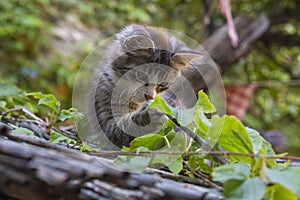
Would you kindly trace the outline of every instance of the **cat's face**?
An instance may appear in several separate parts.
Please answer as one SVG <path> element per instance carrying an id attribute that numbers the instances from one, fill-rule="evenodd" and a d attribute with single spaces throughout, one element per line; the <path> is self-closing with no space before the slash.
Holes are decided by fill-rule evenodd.
<path id="1" fill-rule="evenodd" d="M 130 71 L 125 79 L 131 80 L 132 85 L 136 85 L 132 94 L 131 99 L 134 102 L 138 104 L 153 99 L 157 93 L 158 94 L 169 88 L 170 84 L 175 81 L 180 74 L 180 71 L 186 68 L 189 62 L 199 56 L 193 52 L 191 53 L 184 49 L 184 51 L 177 47 L 179 46 L 173 38 L 168 37 L 165 33 L 158 29 L 137 25 L 132 25 L 123 30 L 119 35 L 119 41 L 125 54 L 115 64 L 113 69 L 120 77 Z"/>
<path id="2" fill-rule="evenodd" d="M 168 89 L 172 83 L 179 76 L 180 72 L 171 68 L 162 66 L 154 67 L 149 71 L 146 69 L 148 68 L 143 66 L 140 68 L 145 70 L 136 70 L 132 75 L 135 77 L 131 77 L 131 80 L 135 80 L 135 85 L 131 100 L 136 103 L 141 103 L 154 99 L 156 95 Z"/>

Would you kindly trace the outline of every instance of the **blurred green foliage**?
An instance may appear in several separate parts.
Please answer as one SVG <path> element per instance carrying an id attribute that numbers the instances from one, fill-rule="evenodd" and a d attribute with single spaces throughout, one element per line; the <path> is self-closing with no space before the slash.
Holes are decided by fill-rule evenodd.
<path id="1" fill-rule="evenodd" d="M 139 23 L 168 28 L 182 32 L 200 42 L 205 39 L 201 36 L 203 27 L 205 3 L 210 1 L 176 0 L 169 0 L 165 1 L 159 0 L 99 1 L 87 0 L 83 1 L 77 0 L 0 0 L 0 68 L 1 88 L 4 83 L 16 83 L 19 88 L 28 91 L 41 91 L 45 93 L 52 93 L 62 101 L 62 107 L 70 107 L 73 82 L 77 71 L 86 56 L 101 39 L 112 35 L 129 23 Z M 300 48 L 292 42 L 267 43 L 262 40 L 257 42 L 248 57 L 242 59 L 236 64 L 223 76 L 226 84 L 235 84 L 255 82 L 259 82 L 263 85 L 256 91 L 251 107 L 244 120 L 245 124 L 257 129 L 264 130 L 277 129 L 283 131 L 290 139 L 291 149 L 295 152 L 299 151 L 300 133 L 300 120 L 299 116 L 300 108 L 300 98 L 299 94 L 300 86 L 287 84 L 300 78 Z M 271 18 L 271 25 L 268 32 L 287 37 L 300 37 L 299 5 L 297 1 L 289 0 L 284 1 L 266 0 L 259 1 L 249 0 L 240 1 L 232 0 L 231 4 L 233 16 L 244 15 L 257 16 L 263 12 Z M 226 23 L 223 17 L 218 13 L 218 4 L 216 0 L 212 2 L 210 21 L 214 31 Z M 73 35 L 66 31 L 79 30 L 79 33 L 84 32 L 84 41 L 79 40 Z M 0 107 L 4 102 L 0 100 Z M 58 26 L 60 31 L 57 35 Z"/>
<path id="2" fill-rule="evenodd" d="M 254 2 L 250 0 L 236 2 L 232 4 L 233 11 L 238 15 L 245 13 L 255 15 L 264 12 L 270 17 L 270 26 L 267 35 L 272 43 L 266 43 L 264 40 L 256 42 L 253 49 L 248 56 L 230 68 L 230 70 L 224 77 L 225 83 L 232 84 L 236 84 L 258 82 L 260 86 L 255 93 L 251 102 L 251 106 L 244 119 L 244 123 L 259 130 L 280 130 L 287 136 L 289 144 L 288 151 L 299 155 L 300 133 L 300 95 L 300 49 L 299 45 L 300 31 L 300 27 L 299 4 L 294 1 L 290 0 L 282 2 L 274 1 L 266 1 Z"/>

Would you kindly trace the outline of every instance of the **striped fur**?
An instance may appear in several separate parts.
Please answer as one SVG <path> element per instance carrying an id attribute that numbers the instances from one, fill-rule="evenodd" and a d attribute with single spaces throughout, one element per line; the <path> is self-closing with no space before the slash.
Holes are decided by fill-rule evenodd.
<path id="1" fill-rule="evenodd" d="M 186 47 L 183 43 L 168 35 L 159 29 L 141 25 L 133 24 L 124 28 L 121 32 L 116 35 L 116 39 L 107 50 L 105 55 L 98 68 L 103 70 L 96 70 L 92 86 L 94 87 L 89 97 L 88 114 L 90 119 L 96 118 L 102 130 L 99 130 L 99 134 L 101 134 L 111 142 L 118 147 L 128 146 L 135 137 L 155 131 L 163 124 L 165 120 L 164 115 L 153 108 L 147 109 L 147 102 L 148 98 L 153 97 L 157 94 L 169 88 L 169 85 L 165 83 L 171 83 L 178 78 L 181 70 L 187 67 L 189 61 L 198 56 L 197 53 Z M 147 126 L 151 123 L 151 126 Z M 92 128 L 97 126 L 91 126 Z"/>

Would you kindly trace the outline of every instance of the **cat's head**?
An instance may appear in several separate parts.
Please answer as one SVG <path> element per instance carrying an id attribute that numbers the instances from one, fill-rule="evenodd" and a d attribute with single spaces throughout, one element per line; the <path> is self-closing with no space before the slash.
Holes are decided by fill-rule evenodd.
<path id="1" fill-rule="evenodd" d="M 186 46 L 181 42 L 171 37 L 161 30 L 156 28 L 134 24 L 124 28 L 117 36 L 117 38 L 124 52 L 124 54 L 113 67 L 114 71 L 123 72 L 119 75 L 124 75 L 129 71 L 127 79 L 137 83 L 138 86 L 132 96 L 133 101 L 140 103 L 147 101 L 154 98 L 156 94 L 158 94 L 169 88 L 169 87 L 176 79 L 180 75 L 180 71 L 186 68 L 192 60 L 199 58 L 199 54 Z"/>

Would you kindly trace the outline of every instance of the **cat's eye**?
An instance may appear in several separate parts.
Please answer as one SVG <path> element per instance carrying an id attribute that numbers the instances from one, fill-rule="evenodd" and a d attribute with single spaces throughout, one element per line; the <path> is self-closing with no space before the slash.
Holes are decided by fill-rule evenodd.
<path id="1" fill-rule="evenodd" d="M 158 92 L 161 92 L 167 89 L 168 89 L 169 85 L 169 82 L 165 81 L 163 81 L 159 83 L 157 88 Z"/>
<path id="2" fill-rule="evenodd" d="M 159 84 L 160 87 L 168 87 L 169 86 L 169 82 L 165 81 L 161 82 Z"/>

